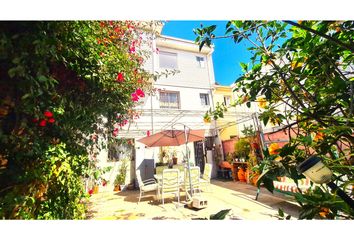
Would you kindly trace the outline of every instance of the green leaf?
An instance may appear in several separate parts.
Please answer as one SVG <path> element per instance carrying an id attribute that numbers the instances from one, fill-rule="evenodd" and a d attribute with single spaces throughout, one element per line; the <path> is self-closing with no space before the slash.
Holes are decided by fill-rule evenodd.
<path id="1" fill-rule="evenodd" d="M 270 117 L 269 116 L 265 116 L 264 118 L 263 116 L 263 122 L 265 126 L 266 126 L 268 122 Z"/>
<path id="2" fill-rule="evenodd" d="M 22 100 L 24 100 L 32 95 L 29 93 L 26 94 L 21 97 Z"/>
<path id="3" fill-rule="evenodd" d="M 231 210 L 232 209 L 224 209 L 226 210 L 222 210 L 215 214 L 210 215 L 210 220 L 223 220 Z"/>
<path id="4" fill-rule="evenodd" d="M 242 69 L 243 72 L 247 72 L 248 68 L 248 65 L 245 63 L 241 62 L 240 65 Z"/>
<path id="5" fill-rule="evenodd" d="M 266 176 L 265 175 L 262 179 L 262 181 L 264 185 L 265 188 L 272 193 L 273 193 L 274 189 L 274 187 L 273 180 L 269 178 Z"/>
<path id="6" fill-rule="evenodd" d="M 262 64 L 258 63 L 260 64 L 255 64 L 252 69 L 253 71 L 257 71 L 261 70 Z"/>
<path id="7" fill-rule="evenodd" d="M 199 46 L 199 53 L 201 51 L 205 43 L 205 40 L 201 41 L 201 42 Z"/>

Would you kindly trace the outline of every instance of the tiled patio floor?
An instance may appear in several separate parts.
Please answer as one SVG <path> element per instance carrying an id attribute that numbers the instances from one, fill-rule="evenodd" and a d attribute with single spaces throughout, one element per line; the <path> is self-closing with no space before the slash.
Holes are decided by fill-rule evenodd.
<path id="1" fill-rule="evenodd" d="M 183 220 L 190 220 L 194 218 L 209 218 L 210 215 L 218 212 L 224 209 L 232 209 L 226 219 L 243 219 L 252 220 L 277 219 L 278 208 L 282 208 L 286 214 L 290 214 L 294 220 L 298 217 L 298 206 L 291 199 L 278 194 L 273 195 L 266 190 L 262 188 L 258 201 L 254 200 L 256 192 L 256 188 L 254 186 L 238 182 L 212 180 L 212 192 L 208 193 L 203 191 L 202 195 L 208 200 L 208 207 L 201 210 L 194 210 L 184 207 L 184 193 L 182 193 L 181 202 L 179 208 L 176 199 L 172 199 L 166 201 L 164 206 L 151 195 L 142 198 L 138 206 L 137 202 L 139 194 L 138 190 L 119 192 L 107 191 L 92 195 L 89 204 L 89 211 L 87 215 L 88 219 L 105 219 L 109 220 L 118 219 L 160 219 Z"/>

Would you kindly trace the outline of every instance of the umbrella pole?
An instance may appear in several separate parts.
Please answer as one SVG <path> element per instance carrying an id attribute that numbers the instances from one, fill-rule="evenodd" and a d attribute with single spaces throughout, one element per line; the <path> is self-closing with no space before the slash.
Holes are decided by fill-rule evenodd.
<path id="1" fill-rule="evenodd" d="M 188 140 L 186 129 L 186 126 L 184 125 L 185 141 L 186 152 L 187 168 L 189 174 L 187 175 L 189 175 L 190 191 L 191 191 L 190 193 L 191 199 L 193 196 L 193 192 L 191 180 L 190 162 L 188 158 L 188 148 L 187 144 Z M 187 195 L 189 196 L 188 192 Z"/>

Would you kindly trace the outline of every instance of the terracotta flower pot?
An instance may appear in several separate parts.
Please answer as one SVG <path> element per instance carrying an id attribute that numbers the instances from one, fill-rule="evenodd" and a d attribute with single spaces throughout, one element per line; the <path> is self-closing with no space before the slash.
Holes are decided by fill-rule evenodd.
<path id="1" fill-rule="evenodd" d="M 93 194 L 97 194 L 99 191 L 99 186 L 97 185 L 96 184 L 93 188 Z"/>
<path id="2" fill-rule="evenodd" d="M 245 172 L 241 167 L 238 171 L 237 175 L 239 180 L 239 181 L 244 182 L 246 182 L 245 173 Z"/>

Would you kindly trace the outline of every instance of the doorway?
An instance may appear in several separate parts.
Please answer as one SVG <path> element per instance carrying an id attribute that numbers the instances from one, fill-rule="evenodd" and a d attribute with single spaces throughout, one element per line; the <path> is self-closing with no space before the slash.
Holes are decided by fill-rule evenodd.
<path id="1" fill-rule="evenodd" d="M 204 168 L 205 164 L 204 157 L 204 152 L 203 141 L 197 141 L 195 142 L 194 143 L 195 161 L 195 165 L 200 167 L 200 172 L 203 173 L 204 173 Z"/>

